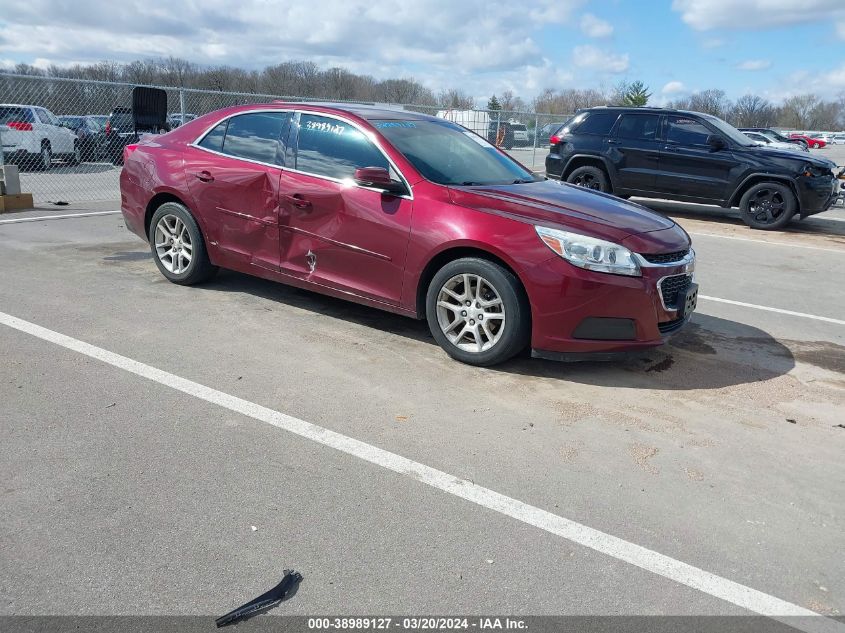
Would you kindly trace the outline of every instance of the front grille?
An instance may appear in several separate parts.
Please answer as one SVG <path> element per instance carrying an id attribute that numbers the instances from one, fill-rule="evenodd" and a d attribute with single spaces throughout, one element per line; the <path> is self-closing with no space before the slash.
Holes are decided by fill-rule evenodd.
<path id="1" fill-rule="evenodd" d="M 689 249 L 670 253 L 660 254 L 640 254 L 648 262 L 656 264 L 662 264 L 678 262 L 684 259 L 689 254 Z"/>
<path id="2" fill-rule="evenodd" d="M 682 274 L 684 275 L 676 275 L 664 278 L 660 283 L 659 288 L 664 305 L 669 309 L 673 309 L 677 308 L 678 303 L 692 282 L 691 275 Z"/>

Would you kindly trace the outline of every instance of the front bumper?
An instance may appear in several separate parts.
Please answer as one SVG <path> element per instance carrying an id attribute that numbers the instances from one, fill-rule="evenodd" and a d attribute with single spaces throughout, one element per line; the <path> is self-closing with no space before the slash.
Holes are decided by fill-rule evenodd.
<path id="1" fill-rule="evenodd" d="M 798 193 L 801 218 L 827 211 L 834 203 L 839 195 L 839 179 L 832 172 L 830 178 L 802 176 L 797 179 L 796 184 Z"/>
<path id="2" fill-rule="evenodd" d="M 642 277 L 629 277 L 589 271 L 576 267 L 556 255 L 530 270 L 529 294 L 532 306 L 532 355 L 559 360 L 600 360 L 615 354 L 658 346 L 687 323 L 696 307 L 697 287 L 693 280 L 695 260 L 693 251 L 682 261 L 665 264 L 651 264 L 641 259 Z"/>

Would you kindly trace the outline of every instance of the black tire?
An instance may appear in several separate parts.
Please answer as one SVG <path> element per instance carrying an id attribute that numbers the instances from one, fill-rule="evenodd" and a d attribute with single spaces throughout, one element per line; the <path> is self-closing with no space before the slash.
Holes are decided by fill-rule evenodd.
<path id="1" fill-rule="evenodd" d="M 167 202 L 158 207 L 151 220 L 148 237 L 153 258 L 162 275 L 173 283 L 181 285 L 191 285 L 201 283 L 210 279 L 218 272 L 218 267 L 210 263 L 202 234 L 194 218 L 184 205 L 174 202 Z M 156 228 L 161 220 L 167 216 L 174 216 L 181 220 L 189 237 L 191 249 L 191 261 L 184 270 L 178 272 L 170 271 L 156 249 Z"/>
<path id="2" fill-rule="evenodd" d="M 589 165 L 577 168 L 568 175 L 566 181 L 571 184 L 593 190 L 600 191 L 606 193 L 611 193 L 611 187 L 607 175 L 601 168 Z"/>
<path id="3" fill-rule="evenodd" d="M 778 230 L 790 222 L 798 207 L 797 199 L 788 185 L 778 182 L 761 182 L 750 187 L 743 195 L 740 201 L 740 210 L 743 221 L 753 229 L 764 230 Z"/>
<path id="4" fill-rule="evenodd" d="M 525 349 L 530 340 L 530 307 L 521 283 L 511 272 L 496 263 L 480 258 L 468 257 L 449 262 L 434 275 L 426 294 L 426 316 L 432 335 L 440 346 L 454 359 L 472 365 L 485 367 L 502 363 Z M 459 347 L 462 337 L 456 343 L 449 339 L 441 326 L 438 302 L 444 286 L 465 275 L 483 280 L 485 284 L 481 299 L 495 300 L 496 294 L 501 301 L 500 306 L 482 307 L 479 303 L 469 306 L 470 314 L 461 317 L 457 311 L 444 310 L 442 314 L 455 314 L 454 323 L 462 322 L 465 327 L 472 322 L 475 332 L 472 344 L 467 340 L 466 345 L 475 345 L 480 339 L 483 346 L 491 345 L 481 351 L 472 351 Z M 488 314 L 488 323 L 498 320 L 489 318 L 489 314 L 503 310 L 504 322 L 498 329 L 493 329 L 495 340 L 487 337 L 493 326 L 482 329 L 480 318 L 477 325 L 468 318 L 475 314 Z M 482 291 L 477 284 L 467 292 L 463 292 L 469 296 Z M 458 307 L 462 301 L 454 298 Z M 458 280 L 456 288 L 462 288 Z"/>
<path id="5" fill-rule="evenodd" d="M 70 155 L 69 159 L 69 163 L 74 166 L 80 165 L 82 161 L 82 151 L 79 143 L 75 141 L 74 146 L 74 152 Z"/>
<path id="6" fill-rule="evenodd" d="M 52 151 L 49 142 L 43 141 L 41 147 L 41 151 L 35 158 L 33 166 L 33 169 L 37 171 L 49 171 L 52 166 Z"/>

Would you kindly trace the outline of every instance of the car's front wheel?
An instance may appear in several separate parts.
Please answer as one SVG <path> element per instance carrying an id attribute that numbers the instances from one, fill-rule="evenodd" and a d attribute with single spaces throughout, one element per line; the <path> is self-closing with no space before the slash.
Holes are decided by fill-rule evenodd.
<path id="1" fill-rule="evenodd" d="M 597 167 L 588 165 L 577 168 L 570 173 L 566 179 L 568 183 L 594 190 L 609 193 L 611 189 L 607 176 L 603 170 Z"/>
<path id="2" fill-rule="evenodd" d="M 748 189 L 742 197 L 740 203 L 740 210 L 743 221 L 752 228 L 763 230 L 775 230 L 784 227 L 792 218 L 798 207 L 797 199 L 788 185 L 777 182 L 761 182 Z"/>
<path id="3" fill-rule="evenodd" d="M 452 357 L 462 362 L 478 366 L 491 366 L 505 361 L 523 350 L 530 340 L 530 308 L 521 283 L 511 272 L 496 263 L 483 259 L 471 257 L 459 259 L 448 263 L 435 274 L 428 288 L 426 299 L 426 311 L 429 327 L 437 343 Z"/>
<path id="4" fill-rule="evenodd" d="M 201 232 L 196 222 L 185 206 L 175 202 L 166 202 L 159 207 L 154 214 L 150 223 L 149 236 L 150 247 L 156 264 L 162 274 L 171 282 L 182 285 L 192 285 L 208 280 L 216 274 L 218 268 L 210 262 Z"/>

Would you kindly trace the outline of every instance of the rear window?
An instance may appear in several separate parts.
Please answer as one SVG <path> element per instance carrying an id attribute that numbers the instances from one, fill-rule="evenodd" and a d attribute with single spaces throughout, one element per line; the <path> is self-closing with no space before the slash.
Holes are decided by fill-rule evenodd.
<path id="1" fill-rule="evenodd" d="M 6 124 L 10 122 L 23 122 L 34 123 L 35 121 L 31 112 L 28 108 L 12 107 L 0 107 L 0 124 Z"/>
<path id="2" fill-rule="evenodd" d="M 656 140 L 659 121 L 659 116 L 650 114 L 623 114 L 616 133 L 617 138 L 643 140 Z"/>
<path id="3" fill-rule="evenodd" d="M 582 122 L 576 127 L 575 132 L 579 134 L 608 135 L 619 115 L 617 112 L 590 112 Z"/>
<path id="4" fill-rule="evenodd" d="M 123 130 L 134 130 L 134 121 L 131 112 L 114 112 L 110 118 L 110 124 L 112 128 Z"/>
<path id="5" fill-rule="evenodd" d="M 291 114 L 280 112 L 262 112 L 239 115 L 229 119 L 222 148 L 223 153 L 233 156 L 257 161 L 265 163 L 282 165 L 284 161 L 284 147 L 281 141 L 282 134 L 287 131 Z"/>
<path id="6" fill-rule="evenodd" d="M 514 130 L 525 131 L 527 130 L 526 126 L 522 124 L 512 124 L 512 127 Z"/>

